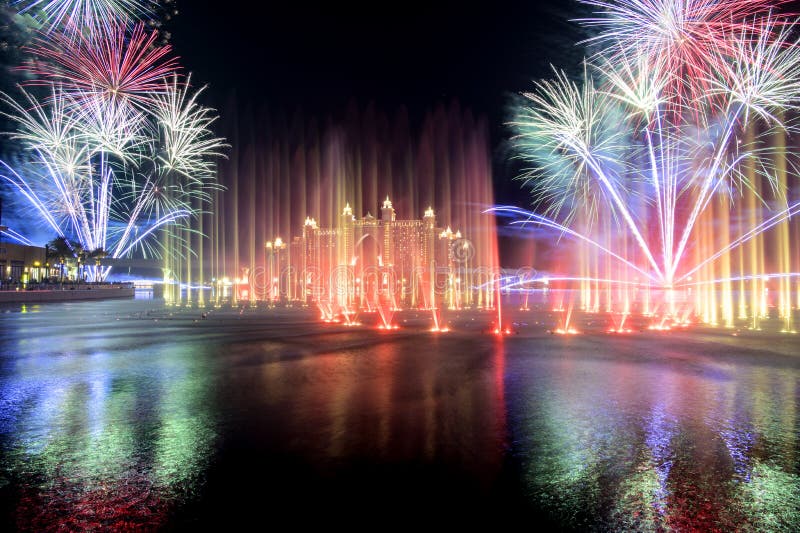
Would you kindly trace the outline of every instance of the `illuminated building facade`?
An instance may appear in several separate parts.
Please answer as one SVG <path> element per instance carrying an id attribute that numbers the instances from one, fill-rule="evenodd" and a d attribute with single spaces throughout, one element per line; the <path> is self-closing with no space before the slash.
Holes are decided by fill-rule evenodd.
<path id="1" fill-rule="evenodd" d="M 15 284 L 25 285 L 29 283 L 36 283 L 48 276 L 48 268 L 45 248 L 14 243 L 0 241 L 0 284 L 4 285 Z"/>
<path id="2" fill-rule="evenodd" d="M 455 307 L 471 303 L 466 276 L 462 279 L 461 272 L 467 273 L 469 266 L 458 250 L 472 245 L 457 231 L 440 227 L 433 209 L 429 207 L 420 219 L 398 219 L 388 195 L 380 209 L 378 219 L 369 212 L 361 218 L 356 218 L 348 202 L 343 208 L 336 227 L 320 227 L 314 218 L 306 218 L 301 237 L 296 237 L 290 242 L 268 243 L 269 254 L 266 277 L 270 280 L 266 298 L 311 302 L 326 302 L 336 307 L 369 310 L 411 308 L 429 309 L 442 306 Z"/>

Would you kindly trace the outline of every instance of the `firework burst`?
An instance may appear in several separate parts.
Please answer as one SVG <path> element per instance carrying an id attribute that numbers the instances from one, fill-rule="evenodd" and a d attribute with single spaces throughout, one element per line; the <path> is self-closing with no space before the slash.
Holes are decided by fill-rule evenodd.
<path id="1" fill-rule="evenodd" d="M 30 85 L 43 85 L 60 84 L 64 91 L 72 92 L 74 99 L 83 102 L 88 98 L 121 103 L 130 103 L 144 107 L 152 103 L 154 95 L 164 91 L 166 80 L 177 72 L 178 67 L 177 58 L 171 57 L 171 46 L 156 46 L 157 31 L 147 32 L 142 22 L 138 23 L 130 30 L 122 23 L 110 23 L 76 35 L 56 34 L 40 38 L 30 50 L 36 57 L 22 67 L 34 77 Z"/>
<path id="2" fill-rule="evenodd" d="M 791 16 L 776 13 L 767 2 L 715 0 L 586 0 L 586 4 L 599 8 L 595 16 L 582 22 L 602 30 L 593 40 L 603 48 L 588 60 L 582 83 L 575 83 L 559 72 L 553 80 L 538 82 L 513 121 L 520 157 L 532 165 L 524 177 L 547 218 L 528 215 L 528 222 L 572 234 L 579 227 L 591 232 L 593 227 L 615 228 L 614 235 L 630 236 L 636 251 L 616 249 L 612 256 L 668 289 L 687 282 L 704 266 L 796 214 L 797 206 L 786 202 L 786 146 L 769 142 L 773 136 L 795 130 L 800 92 L 800 46 L 795 38 L 797 27 Z M 727 197 L 726 213 L 744 194 L 752 194 L 767 213 L 764 223 L 754 224 L 716 250 L 699 253 L 698 224 L 714 207 L 716 198 Z M 614 236 L 601 239 L 583 238 L 601 253 L 609 254 Z M 782 207 L 761 198 L 758 183 L 767 183 Z"/>
<path id="3" fill-rule="evenodd" d="M 7 109 L 2 113 L 19 125 L 9 136 L 22 144 L 30 156 L 27 162 L 15 168 L 3 161 L 0 165 L 0 177 L 13 186 L 46 225 L 60 236 L 69 237 L 94 256 L 122 257 L 138 251 L 153 257 L 174 251 L 161 249 L 157 234 L 172 227 L 185 227 L 209 198 L 209 191 L 217 187 L 211 158 L 220 155 L 225 143 L 213 135 L 210 129 L 215 118 L 211 110 L 199 105 L 189 83 L 176 73 L 177 62 L 168 56 L 169 48 L 154 46 L 154 33 L 147 34 L 140 23 L 129 30 L 119 23 L 95 26 L 77 39 L 62 34 L 40 39 L 35 50 L 41 60 L 27 67 L 38 76 L 34 84 L 49 86 L 49 95 L 40 99 L 20 88 L 21 100 L 0 93 L 0 99 Z M 108 274 L 109 267 L 89 266 L 90 279 L 101 280 Z"/>
<path id="4" fill-rule="evenodd" d="M 701 95 L 708 87 L 697 81 L 705 79 L 725 63 L 727 57 L 737 53 L 737 47 L 731 36 L 748 31 L 752 20 L 758 20 L 772 13 L 773 8 L 787 1 L 741 0 L 626 0 L 622 1 L 586 0 L 581 2 L 598 9 L 596 16 L 580 20 L 584 24 L 599 30 L 599 34 L 585 42 L 598 45 L 604 50 L 596 56 L 626 61 L 633 55 L 660 69 L 665 83 L 663 90 L 668 93 L 680 93 L 693 98 Z"/>
<path id="5" fill-rule="evenodd" d="M 47 33 L 59 30 L 64 31 L 69 34 L 79 33 L 84 26 L 93 27 L 109 27 L 121 20 L 134 20 L 152 16 L 160 3 L 156 0 L 17 0 L 14 4 L 18 7 L 21 13 L 28 13 L 47 25 Z"/>

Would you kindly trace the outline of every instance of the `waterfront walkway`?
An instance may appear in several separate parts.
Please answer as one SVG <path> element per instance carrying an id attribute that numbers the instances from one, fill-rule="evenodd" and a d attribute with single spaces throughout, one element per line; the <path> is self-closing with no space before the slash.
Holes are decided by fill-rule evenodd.
<path id="1" fill-rule="evenodd" d="M 40 284 L 23 286 L 22 284 L 3 284 L 0 288 L 0 303 L 33 302 L 45 302 L 79 300 L 88 300 L 118 298 L 132 298 L 134 294 L 134 286 L 130 283 L 68 283 L 64 284 Z"/>

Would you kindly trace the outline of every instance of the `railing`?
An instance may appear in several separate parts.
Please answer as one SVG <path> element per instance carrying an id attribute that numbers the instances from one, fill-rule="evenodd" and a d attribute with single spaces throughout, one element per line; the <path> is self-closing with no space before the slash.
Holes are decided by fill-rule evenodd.
<path id="1" fill-rule="evenodd" d="M 0 283 L 0 291 L 52 291 L 75 290 L 90 290 L 94 289 L 99 290 L 110 289 L 133 288 L 133 282 L 75 282 L 71 281 L 59 282 L 43 282 L 31 283 L 13 282 L 6 281 Z"/>

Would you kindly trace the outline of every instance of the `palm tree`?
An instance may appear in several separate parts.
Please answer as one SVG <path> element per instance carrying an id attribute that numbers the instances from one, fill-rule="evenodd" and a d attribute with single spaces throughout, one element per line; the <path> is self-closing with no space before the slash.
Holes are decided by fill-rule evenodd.
<path id="1" fill-rule="evenodd" d="M 75 257 L 75 250 L 76 246 L 63 236 L 58 236 L 46 244 L 46 258 L 48 262 L 52 258 L 54 262 L 58 262 L 60 266 L 60 280 L 63 284 L 64 270 L 64 266 L 68 259 L 69 258 Z"/>
<path id="2" fill-rule="evenodd" d="M 104 276 L 102 276 L 101 267 L 101 260 L 108 256 L 108 252 L 101 248 L 99 248 L 92 251 L 88 254 L 88 257 L 94 259 L 95 266 L 94 275 L 94 281 L 99 282 L 103 280 Z"/>
<path id="3" fill-rule="evenodd" d="M 76 277 L 78 281 L 84 281 L 84 271 L 86 263 L 87 253 L 86 251 L 80 243 L 75 243 L 75 255 L 77 259 L 77 268 Z"/>

